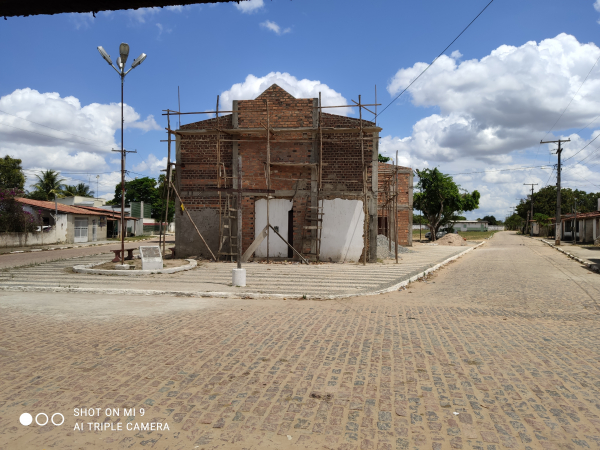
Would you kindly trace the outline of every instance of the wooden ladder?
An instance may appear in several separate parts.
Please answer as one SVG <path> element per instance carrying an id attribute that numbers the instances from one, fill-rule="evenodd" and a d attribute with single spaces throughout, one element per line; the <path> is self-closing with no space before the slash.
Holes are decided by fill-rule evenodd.
<path id="1" fill-rule="evenodd" d="M 323 212 L 322 199 L 321 202 L 321 206 L 313 207 L 309 206 L 302 232 L 302 245 L 301 247 L 303 255 L 309 257 L 314 257 L 315 261 L 319 261 L 321 245 L 322 226 L 324 213 Z M 305 243 L 308 243 L 308 252 L 305 248 Z"/>
<path id="2" fill-rule="evenodd" d="M 237 209 L 232 207 L 233 196 L 228 194 L 226 198 L 225 209 L 222 219 L 222 227 L 220 233 L 220 239 L 218 257 L 224 256 L 228 257 L 231 262 L 237 254 L 237 235 L 233 235 L 232 228 L 233 224 L 237 222 Z M 228 248 L 229 246 L 228 252 L 223 249 L 225 242 L 229 243 Z"/>

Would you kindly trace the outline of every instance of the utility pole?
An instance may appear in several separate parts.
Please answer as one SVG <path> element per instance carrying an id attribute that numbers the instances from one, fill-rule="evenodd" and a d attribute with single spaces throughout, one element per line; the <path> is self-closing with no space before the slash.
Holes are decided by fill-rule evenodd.
<path id="1" fill-rule="evenodd" d="M 533 186 L 537 185 L 537 183 L 533 184 L 534 183 L 524 183 L 524 185 L 531 185 L 531 197 L 530 204 L 531 202 L 530 209 L 530 220 L 533 220 L 533 196 L 534 190 Z M 533 225 L 531 225 L 530 232 L 530 236 L 533 237 Z"/>
<path id="2" fill-rule="evenodd" d="M 577 201 L 575 198 L 574 205 L 574 217 L 573 236 L 573 245 L 576 245 L 577 243 Z"/>
<path id="3" fill-rule="evenodd" d="M 556 152 L 558 158 L 557 171 L 557 198 L 555 232 L 555 245 L 560 245 L 562 224 L 561 221 L 561 160 L 561 154 L 562 150 L 561 145 L 564 142 L 570 142 L 570 139 L 563 140 L 559 139 L 554 141 L 540 141 L 540 144 L 551 143 L 557 143 L 558 145 Z"/>

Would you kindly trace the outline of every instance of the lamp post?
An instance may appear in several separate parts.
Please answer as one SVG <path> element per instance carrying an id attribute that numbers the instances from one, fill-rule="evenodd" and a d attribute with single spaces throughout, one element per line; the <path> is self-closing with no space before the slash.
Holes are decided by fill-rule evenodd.
<path id="1" fill-rule="evenodd" d="M 124 265 L 124 254 L 125 224 L 124 218 L 125 192 L 125 154 L 123 138 L 124 117 L 123 116 L 123 89 L 125 76 L 133 69 L 141 64 L 145 60 L 147 55 L 144 53 L 134 60 L 130 69 L 126 71 L 124 69 L 129 53 L 129 45 L 125 43 L 121 43 L 119 49 L 120 56 L 117 60 L 118 69 L 113 64 L 109 54 L 104 50 L 102 46 L 96 47 L 101 55 L 107 62 L 119 75 L 121 79 L 121 184 L 122 190 L 121 213 L 121 265 Z"/>

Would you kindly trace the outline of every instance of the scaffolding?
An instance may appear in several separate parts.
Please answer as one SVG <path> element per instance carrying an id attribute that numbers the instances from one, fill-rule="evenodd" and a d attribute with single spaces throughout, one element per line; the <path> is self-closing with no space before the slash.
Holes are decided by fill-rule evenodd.
<path id="1" fill-rule="evenodd" d="M 381 131 L 376 125 L 377 112 L 376 89 L 375 90 L 375 103 L 363 104 L 360 96 L 351 105 L 323 106 L 321 102 L 321 92 L 318 98 L 318 116 L 317 127 L 291 127 L 275 128 L 271 126 L 271 115 L 269 101 L 264 99 L 264 108 L 247 108 L 235 111 L 224 111 L 219 109 L 219 95 L 217 99 L 215 111 L 184 112 L 167 109 L 162 112 L 167 116 L 168 124 L 166 130 L 168 134 L 167 177 L 183 208 L 182 200 L 171 180 L 171 167 L 175 165 L 171 160 L 171 136 L 216 136 L 216 159 L 215 164 L 216 188 L 204 188 L 199 191 L 214 191 L 218 192 L 219 216 L 219 247 L 216 259 L 224 256 L 232 261 L 238 250 L 242 245 L 242 241 L 233 243 L 232 220 L 238 221 L 232 213 L 241 210 L 242 206 L 239 201 L 234 203 L 234 191 L 248 193 L 266 193 L 266 228 L 267 264 L 270 259 L 270 246 L 269 229 L 273 230 L 299 257 L 303 261 L 308 262 L 305 257 L 313 257 L 317 263 L 320 259 L 324 202 L 327 195 L 323 190 L 323 142 L 360 141 L 362 184 L 361 196 L 363 203 L 364 220 L 363 225 L 363 252 L 361 258 L 363 265 L 366 264 L 367 256 L 369 221 L 368 200 L 368 165 L 365 160 L 364 140 L 372 141 L 373 137 L 365 138 L 364 134 Z M 270 212 L 269 201 L 273 192 L 271 170 L 275 166 L 309 168 L 316 173 L 316 204 L 309 206 L 305 212 L 305 223 L 302 230 L 302 242 L 300 251 L 286 241 L 270 223 Z M 265 172 L 266 190 L 256 189 L 243 189 L 232 169 L 231 176 L 227 176 L 225 164 L 221 162 L 221 144 L 225 142 L 256 142 L 265 141 L 266 151 Z M 318 162 L 271 162 L 271 142 L 282 143 L 312 143 L 318 146 Z M 359 127 L 323 127 L 323 109 L 359 107 Z M 197 115 L 214 113 L 217 127 L 203 130 L 172 130 L 170 124 L 170 116 Z M 266 116 L 266 125 L 260 121 L 260 127 L 233 128 L 223 128 L 219 126 L 219 114 L 247 113 L 248 112 L 263 112 Z M 376 126 L 363 126 L 363 109 L 374 115 Z M 356 134 L 356 137 L 342 138 L 326 138 L 336 134 Z M 286 138 L 286 134 L 302 133 L 302 138 Z M 196 230 L 208 249 L 208 246 L 194 223 Z M 310 242 L 309 250 L 305 250 L 305 241 Z M 227 252 L 223 247 L 226 241 L 229 243 Z M 311 138 L 303 136 L 309 133 L 313 134 Z M 165 216 L 168 217 L 168 199 Z M 300 177 L 296 182 L 296 191 L 300 181 Z M 225 203 L 222 198 L 222 193 L 226 194 Z M 374 112 L 367 107 L 376 107 Z M 238 230 L 242 224 L 236 223 Z"/>

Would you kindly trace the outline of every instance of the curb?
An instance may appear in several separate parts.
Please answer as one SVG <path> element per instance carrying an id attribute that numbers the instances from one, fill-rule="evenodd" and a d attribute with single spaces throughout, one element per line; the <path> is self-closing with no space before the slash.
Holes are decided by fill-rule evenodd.
<path id="1" fill-rule="evenodd" d="M 433 266 L 389 287 L 375 291 L 364 293 L 319 296 L 315 295 L 300 296 L 295 294 L 291 295 L 279 294 L 267 294 L 244 292 L 205 292 L 183 291 L 127 289 L 104 289 L 68 287 L 37 287 L 15 286 L 0 286 L 0 291 L 39 292 L 51 292 L 112 295 L 134 295 L 151 296 L 155 295 L 168 296 L 191 297 L 233 299 L 287 299 L 328 300 L 377 295 L 396 291 L 405 286 L 420 279 L 433 272 L 473 250 L 483 245 L 486 241 L 481 242 L 481 243 L 447 259 Z"/>
<path id="2" fill-rule="evenodd" d="M 119 276 L 123 275 L 128 276 L 138 276 L 152 274 L 170 274 L 190 270 L 197 267 L 197 261 L 190 259 L 186 259 L 189 263 L 188 265 L 158 270 L 125 270 L 121 271 L 100 269 L 93 269 L 94 266 L 105 264 L 104 262 L 100 263 L 83 265 L 77 265 L 73 266 L 73 271 L 77 273 L 91 274 L 113 276 Z"/>
<path id="3" fill-rule="evenodd" d="M 598 273 L 600 273 L 600 269 L 598 265 L 597 264 L 593 264 L 574 255 L 556 246 L 550 242 L 543 239 L 541 239 L 541 241 L 553 248 L 582 264 L 586 266 L 588 269 Z"/>

